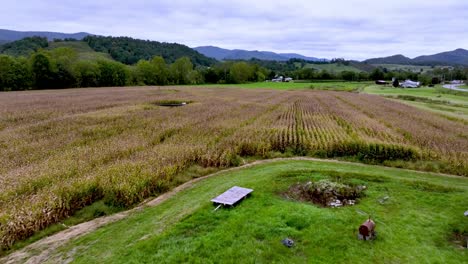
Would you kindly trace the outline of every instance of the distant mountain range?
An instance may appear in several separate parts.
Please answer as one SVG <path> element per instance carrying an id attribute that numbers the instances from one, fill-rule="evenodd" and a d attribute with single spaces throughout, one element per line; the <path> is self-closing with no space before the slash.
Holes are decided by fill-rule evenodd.
<path id="1" fill-rule="evenodd" d="M 0 29 L 0 44 L 2 44 L 22 39 L 26 37 L 31 37 L 35 36 L 46 37 L 50 42 L 54 39 L 60 39 L 71 38 L 75 39 L 80 40 L 87 36 L 92 34 L 84 32 L 74 33 L 62 33 L 54 32 L 32 31 L 25 31 L 27 32 Z"/>
<path id="2" fill-rule="evenodd" d="M 429 55 L 419 56 L 413 59 L 406 57 L 402 55 L 395 55 L 387 57 L 369 59 L 364 61 L 364 63 L 371 64 L 392 64 L 415 65 L 468 65 L 468 50 L 462 49 L 456 49 L 456 50 Z"/>
<path id="3" fill-rule="evenodd" d="M 200 53 L 208 57 L 214 58 L 218 60 L 249 60 L 253 58 L 261 60 L 286 61 L 293 58 L 303 59 L 309 61 L 329 61 L 326 59 L 322 59 L 314 57 L 309 57 L 302 55 L 294 53 L 277 53 L 266 51 L 252 51 L 237 49 L 232 50 L 226 49 L 221 48 L 213 46 L 202 46 L 193 48 Z"/>
<path id="4" fill-rule="evenodd" d="M 326 59 L 305 56 L 294 53 L 277 53 L 266 51 L 252 51 L 237 49 L 232 50 L 211 46 L 193 47 L 193 49 L 207 57 L 214 58 L 218 60 L 249 60 L 253 58 L 263 60 L 286 61 L 293 58 L 302 59 L 308 61 L 329 61 Z M 412 59 L 400 54 L 387 57 L 378 58 L 374 58 L 363 61 L 364 64 L 391 64 L 414 65 L 468 65 L 468 50 L 461 49 L 429 55 L 419 56 Z M 27 32 L 0 29 L 0 45 L 11 42 L 20 40 L 26 37 L 38 36 L 47 38 L 50 42 L 54 39 L 60 39 L 71 38 L 81 40 L 85 37 L 92 34 L 84 32 L 74 33 L 66 33 L 39 31 L 25 31 Z"/>

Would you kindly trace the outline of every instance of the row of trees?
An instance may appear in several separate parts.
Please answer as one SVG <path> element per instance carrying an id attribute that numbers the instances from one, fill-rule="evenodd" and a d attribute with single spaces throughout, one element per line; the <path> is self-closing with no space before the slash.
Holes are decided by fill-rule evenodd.
<path id="1" fill-rule="evenodd" d="M 410 71 L 404 71 L 400 70 L 390 71 L 384 68 L 377 68 L 372 71 L 369 75 L 369 79 L 374 80 L 390 80 L 393 78 L 400 80 L 404 80 L 409 79 L 415 81 L 420 81 L 424 85 L 434 84 L 434 80 L 464 80 L 468 79 L 468 68 L 460 67 L 443 67 L 441 68 L 435 68 L 425 72 L 423 71 L 416 72 Z"/>
<path id="2" fill-rule="evenodd" d="M 221 62 L 209 67 L 195 66 L 189 57 L 182 57 L 168 64 L 162 56 L 156 56 L 148 60 L 141 59 L 134 65 L 128 65 L 108 59 L 101 58 L 82 60 L 74 49 L 62 47 L 51 50 L 40 50 L 33 53 L 28 57 L 14 57 L 6 55 L 0 55 L 0 91 L 35 89 L 46 89 L 80 87 L 96 87 L 138 85 L 174 85 L 212 83 L 240 83 L 264 81 L 279 75 L 287 76 L 302 80 L 334 80 L 359 81 L 384 79 L 389 80 L 395 77 L 400 80 L 409 79 L 421 81 L 425 84 L 430 84 L 435 76 L 440 79 L 466 79 L 468 73 L 467 69 L 455 68 L 435 69 L 429 73 L 400 71 L 388 71 L 378 68 L 369 73 L 363 72 L 344 71 L 336 73 L 310 68 L 293 69 L 288 67 L 286 71 L 280 68 L 270 69 L 254 61 L 233 61 Z"/>
<path id="3" fill-rule="evenodd" d="M 130 66 L 112 60 L 100 58 L 92 60 L 81 60 L 75 50 L 68 48 L 58 48 L 51 50 L 40 50 L 33 53 L 28 57 L 14 57 L 6 55 L 0 55 L 0 91 L 35 89 L 46 89 L 80 87 L 96 87 L 138 85 L 176 85 L 210 83 L 242 83 L 256 81 L 264 81 L 270 71 L 257 65 L 245 62 L 232 62 L 220 63 L 212 67 L 194 67 L 189 57 L 182 57 L 169 64 L 160 56 L 156 56 L 149 60 L 141 60 L 135 65 Z"/>

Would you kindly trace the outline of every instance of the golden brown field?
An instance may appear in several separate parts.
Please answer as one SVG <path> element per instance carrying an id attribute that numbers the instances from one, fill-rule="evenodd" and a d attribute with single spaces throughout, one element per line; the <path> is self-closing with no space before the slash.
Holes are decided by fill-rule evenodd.
<path id="1" fill-rule="evenodd" d="M 305 155 L 321 157 L 344 157 L 365 162 L 468 176 L 468 126 L 464 121 L 452 120 L 377 96 L 351 93 L 319 91 L 290 91 L 217 88 L 176 87 L 167 88 L 147 87 L 121 88 L 76 89 L 53 91 L 37 91 L 0 93 L 0 247 L 7 248 L 15 241 L 26 238 L 34 232 L 60 220 L 85 206 L 102 199 L 107 203 L 122 206 L 131 206 L 152 195 L 157 195 L 180 181 L 176 175 L 193 165 L 208 167 L 223 167 L 240 165 L 243 156 L 255 156 L 263 158 L 282 155 Z M 154 105 L 155 100 L 174 100 L 194 101 L 186 106 L 171 108 Z"/>

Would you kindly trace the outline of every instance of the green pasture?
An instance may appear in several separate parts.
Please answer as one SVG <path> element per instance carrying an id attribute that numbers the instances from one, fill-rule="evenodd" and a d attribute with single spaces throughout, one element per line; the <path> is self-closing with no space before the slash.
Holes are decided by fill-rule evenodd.
<path id="1" fill-rule="evenodd" d="M 110 55 L 106 53 L 97 52 L 92 49 L 86 42 L 82 41 L 69 41 L 65 42 L 53 42 L 49 43 L 49 45 L 48 49 L 54 49 L 63 47 L 70 48 L 76 51 L 79 59 L 84 61 L 88 60 L 105 59 L 112 59 Z"/>
<path id="2" fill-rule="evenodd" d="M 435 87 L 407 88 L 395 88 L 391 86 L 387 86 L 369 85 L 363 91 L 364 93 L 382 95 L 390 98 L 397 99 L 402 102 L 427 110 L 442 114 L 451 118 L 456 118 L 468 120 L 468 92 L 457 92 L 442 88 L 439 84 Z"/>
<path id="3" fill-rule="evenodd" d="M 280 161 L 225 173 L 203 180 L 159 205 L 136 212 L 128 218 L 106 226 L 62 246 L 56 254 L 73 263 L 465 263 L 468 256 L 466 251 L 453 242 L 457 234 L 467 234 L 468 222 L 463 213 L 466 209 L 466 198 L 468 194 L 468 179 L 368 165 L 319 161 Z M 291 185 L 299 182 L 316 181 L 321 179 L 327 179 L 338 182 L 359 184 L 367 186 L 366 195 L 354 206 L 339 208 L 323 208 L 307 202 L 299 202 L 285 198 L 282 194 Z M 254 189 L 253 195 L 234 208 L 225 208 L 215 211 L 210 199 L 235 185 Z M 376 221 L 377 239 L 373 241 L 361 241 L 357 239 L 357 227 L 367 219 L 367 213 Z M 280 241 L 287 237 L 296 241 L 292 248 L 285 247 Z"/>
<path id="4" fill-rule="evenodd" d="M 340 63 L 333 63 L 331 64 L 308 64 L 303 68 L 310 68 L 318 70 L 324 70 L 328 72 L 335 73 L 346 71 L 356 72 L 357 73 L 361 72 L 363 71 L 355 67 L 348 65 L 344 65 Z"/>
<path id="5" fill-rule="evenodd" d="M 267 81 L 263 82 L 240 84 L 218 84 L 200 85 L 200 87 L 215 87 L 224 88 L 228 87 L 232 88 L 237 87 L 237 88 L 258 89 L 266 89 L 289 90 L 299 89 L 322 90 L 330 90 L 347 91 L 360 90 L 367 86 L 371 84 L 370 82 L 354 82 L 332 81 L 303 82 L 273 82 Z"/>

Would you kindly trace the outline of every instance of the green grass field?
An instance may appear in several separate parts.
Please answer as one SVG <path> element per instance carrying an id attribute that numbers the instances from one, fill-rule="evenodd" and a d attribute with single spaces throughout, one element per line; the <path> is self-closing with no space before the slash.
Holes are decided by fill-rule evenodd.
<path id="1" fill-rule="evenodd" d="M 455 232 L 468 232 L 468 223 L 462 213 L 466 210 L 466 198 L 468 194 L 468 180 L 464 178 L 445 177 L 433 174 L 357 164 L 345 164 L 317 161 L 282 161 L 225 173 L 200 181 L 191 188 L 179 193 L 160 205 L 140 211 L 123 220 L 106 226 L 62 246 L 55 254 L 74 263 L 231 263 L 351 263 L 464 263 L 467 258 L 467 251 L 459 248 L 451 241 Z M 367 185 L 368 189 L 365 197 L 355 206 L 340 208 L 321 208 L 309 203 L 293 201 L 282 197 L 281 193 L 294 183 L 325 178 L 345 182 L 350 182 Z M 253 195 L 234 208 L 215 211 L 210 199 L 235 185 L 254 189 Z M 376 240 L 367 242 L 357 240 L 357 228 L 367 218 L 357 210 L 368 212 L 376 220 L 378 236 Z M 288 236 L 296 242 L 292 248 L 284 247 L 280 241 Z M 385 203 L 378 202 L 384 196 L 390 197 Z"/>
<path id="2" fill-rule="evenodd" d="M 454 92 L 439 86 L 433 88 L 429 87 L 425 87 L 413 89 L 396 88 L 388 86 L 368 85 L 363 91 L 364 93 L 380 95 L 396 99 L 400 101 L 423 109 L 428 110 L 451 117 L 468 120 L 468 93 L 464 94 L 464 92 Z"/>
<path id="3" fill-rule="evenodd" d="M 308 64 L 303 68 L 310 68 L 318 70 L 325 70 L 332 73 L 336 73 L 340 72 L 345 71 L 357 72 L 358 73 L 362 71 L 362 70 L 352 66 L 335 63 L 331 64 Z"/>
<path id="4" fill-rule="evenodd" d="M 382 67 L 387 69 L 390 71 L 399 70 L 415 72 L 426 72 L 434 69 L 430 66 L 426 66 L 410 65 L 390 64 L 375 64 L 374 66 Z"/>
<path id="5" fill-rule="evenodd" d="M 228 87 L 232 88 L 235 87 L 239 88 L 256 89 L 265 89 L 288 90 L 302 89 L 321 90 L 350 91 L 361 90 L 372 83 L 368 82 L 354 82 L 332 81 L 318 81 L 316 82 L 260 82 L 256 83 L 236 84 L 222 84 L 200 85 L 200 87 L 217 87 L 224 88 Z"/>

